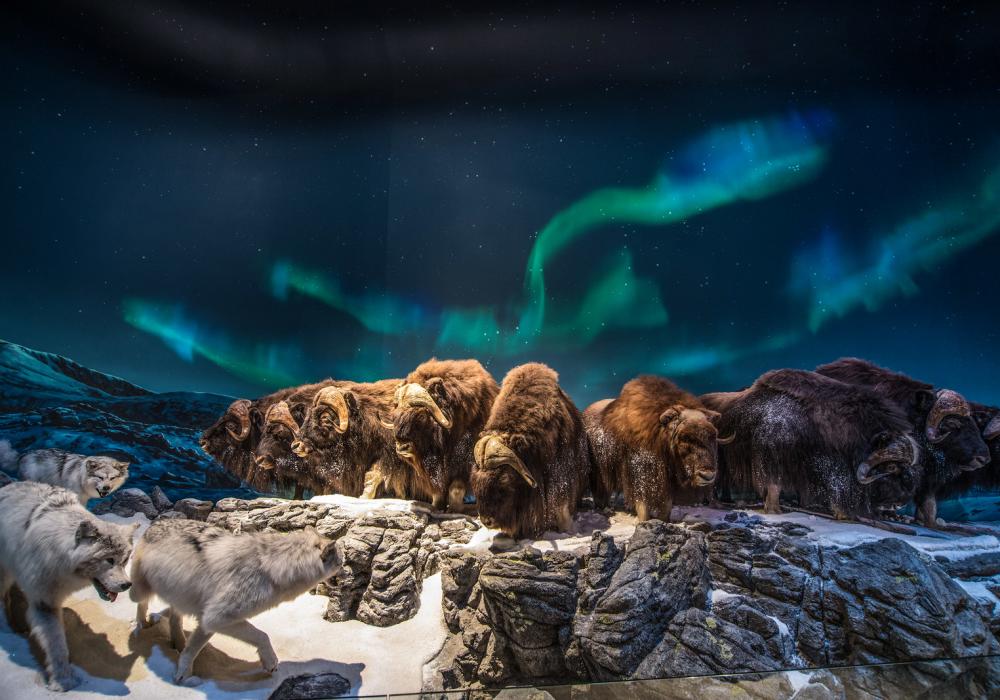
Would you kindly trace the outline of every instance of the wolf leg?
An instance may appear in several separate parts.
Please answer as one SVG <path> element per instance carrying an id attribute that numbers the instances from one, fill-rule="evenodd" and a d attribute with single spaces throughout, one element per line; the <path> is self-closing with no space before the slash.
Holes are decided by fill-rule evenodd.
<path id="1" fill-rule="evenodd" d="M 448 510 L 452 512 L 462 512 L 464 505 L 464 499 L 467 488 L 465 482 L 461 480 L 455 480 L 449 485 L 448 498 Z"/>
<path id="2" fill-rule="evenodd" d="M 177 669 L 174 676 L 174 683 L 181 684 L 192 676 L 192 667 L 195 659 L 207 643 L 214 633 L 206 630 L 200 620 L 199 624 L 192 634 L 179 658 Z"/>
<path id="3" fill-rule="evenodd" d="M 38 642 L 44 653 L 48 675 L 48 689 L 61 692 L 69 690 L 79 685 L 79 680 L 72 671 L 62 618 L 61 609 L 40 601 L 30 601 L 27 613 L 28 620 L 32 634 Z"/>
<path id="4" fill-rule="evenodd" d="M 168 615 L 170 635 L 172 646 L 179 652 L 184 650 L 186 645 L 186 640 L 182 624 L 183 618 L 181 614 L 171 607 L 166 611 Z"/>
<path id="5" fill-rule="evenodd" d="M 220 630 L 220 632 L 256 647 L 263 668 L 267 673 L 272 673 L 277 669 L 278 659 L 267 634 L 247 621 L 243 620 Z"/>

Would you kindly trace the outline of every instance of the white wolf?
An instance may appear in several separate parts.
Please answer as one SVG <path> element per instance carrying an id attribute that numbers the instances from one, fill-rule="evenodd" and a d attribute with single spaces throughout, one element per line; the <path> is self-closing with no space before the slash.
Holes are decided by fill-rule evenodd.
<path id="1" fill-rule="evenodd" d="M 0 592 L 10 621 L 9 595 L 12 585 L 16 583 L 26 597 L 28 604 L 27 616 L 31 631 L 45 654 L 49 689 L 60 691 L 71 689 L 78 684 L 69 662 L 68 650 L 62 620 L 62 604 L 68 595 L 92 584 L 102 599 L 112 601 L 131 586 L 124 568 L 132 549 L 132 537 L 137 526 L 122 526 L 100 520 L 81 506 L 75 495 L 65 489 L 38 483 L 21 481 L 0 489 Z"/>
<path id="2" fill-rule="evenodd" d="M 289 534 L 261 533 L 234 535 L 221 528 L 197 520 L 156 520 L 146 531 L 137 545 L 131 571 L 133 585 L 130 595 L 137 604 L 134 634 L 153 623 L 147 614 L 149 598 L 155 595 L 167 602 L 172 643 L 181 653 L 173 680 L 178 684 L 191 678 L 193 661 L 214 633 L 223 633 L 256 647 L 263 669 L 270 673 L 276 669 L 278 660 L 266 633 L 250 624 L 246 619 L 294 598 L 340 571 L 342 559 L 341 545 L 309 529 Z M 181 624 L 184 614 L 196 616 L 198 625 L 186 643 Z"/>
<path id="3" fill-rule="evenodd" d="M 44 449 L 28 452 L 18 456 L 11 448 L 8 441 L 0 441 L 0 467 L 11 469 L 16 463 L 21 480 L 45 483 L 65 488 L 75 493 L 84 507 L 90 499 L 103 497 L 116 490 L 127 480 L 129 463 L 102 456 L 84 456 L 56 449 Z"/>

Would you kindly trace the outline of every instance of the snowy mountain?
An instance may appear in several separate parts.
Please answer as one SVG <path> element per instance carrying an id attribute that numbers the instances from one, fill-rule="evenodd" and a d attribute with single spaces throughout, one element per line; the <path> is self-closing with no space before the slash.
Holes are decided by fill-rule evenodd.
<path id="1" fill-rule="evenodd" d="M 190 392 L 155 393 L 117 377 L 88 369 L 69 359 L 0 340 L 0 439 L 9 441 L 18 452 L 52 446 L 84 454 L 108 454 L 131 461 L 129 485 L 148 491 L 157 484 L 173 499 L 187 497 L 215 499 L 231 495 L 250 494 L 198 447 L 200 432 L 224 411 L 233 398 L 214 394 Z"/>

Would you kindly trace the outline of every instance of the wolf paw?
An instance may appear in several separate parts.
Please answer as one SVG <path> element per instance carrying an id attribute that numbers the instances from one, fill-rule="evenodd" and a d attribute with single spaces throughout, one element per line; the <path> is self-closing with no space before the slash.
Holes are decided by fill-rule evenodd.
<path id="1" fill-rule="evenodd" d="M 261 664 L 264 671 L 269 674 L 273 674 L 277 670 L 279 663 L 277 657 L 261 658 Z"/>
<path id="2" fill-rule="evenodd" d="M 52 677 L 47 684 L 48 689 L 57 692 L 65 692 L 73 689 L 80 685 L 80 679 L 72 672 Z"/>

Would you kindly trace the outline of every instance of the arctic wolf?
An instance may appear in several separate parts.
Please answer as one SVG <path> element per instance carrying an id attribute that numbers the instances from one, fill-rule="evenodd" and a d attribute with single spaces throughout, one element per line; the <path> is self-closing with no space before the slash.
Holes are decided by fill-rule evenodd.
<path id="1" fill-rule="evenodd" d="M 339 571 L 342 560 L 341 546 L 310 529 L 289 534 L 261 533 L 234 535 L 221 528 L 196 520 L 156 520 L 146 531 L 137 545 L 131 571 L 133 585 L 130 596 L 137 604 L 135 633 L 153 623 L 147 614 L 149 598 L 155 595 L 167 602 L 172 644 L 181 652 L 174 678 L 175 683 L 182 683 L 191 677 L 193 661 L 214 633 L 223 633 L 256 647 L 263 669 L 271 674 L 279 663 L 267 635 L 246 620 L 281 603 L 295 598 Z M 194 615 L 199 623 L 186 644 L 181 623 L 183 615 Z"/>
<path id="2" fill-rule="evenodd" d="M 88 585 L 93 585 L 103 600 L 112 601 L 131 586 L 124 568 L 132 549 L 132 537 L 138 525 L 122 526 L 103 521 L 84 509 L 74 494 L 65 489 L 45 484 L 21 481 L 0 489 L 0 592 L 10 622 L 9 592 L 15 582 L 27 598 L 28 605 L 27 618 L 32 633 L 44 652 L 49 688 L 58 691 L 69 690 L 78 684 L 69 662 L 67 645 L 62 620 L 62 605 L 66 597 Z"/>
<path id="3" fill-rule="evenodd" d="M 2 452 L 3 467 L 10 468 L 16 463 L 22 480 L 39 482 L 63 487 L 76 494 L 81 504 L 85 506 L 90 499 L 106 496 L 120 487 L 127 480 L 129 463 L 102 456 L 84 456 L 56 449 L 44 449 L 28 452 L 18 457 L 4 440 Z"/>

